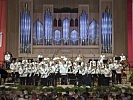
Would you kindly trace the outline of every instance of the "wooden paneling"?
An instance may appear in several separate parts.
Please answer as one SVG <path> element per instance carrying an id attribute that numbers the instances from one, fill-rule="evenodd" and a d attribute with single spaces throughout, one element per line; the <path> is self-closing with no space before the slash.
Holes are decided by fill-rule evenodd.
<path id="1" fill-rule="evenodd" d="M 127 6 L 126 1 L 128 0 L 114 0 L 113 3 L 114 1 L 113 6 L 113 11 L 114 15 L 113 13 L 114 17 L 113 15 L 114 19 L 113 18 L 114 22 L 114 53 L 117 55 L 119 55 L 123 52 L 126 56 L 127 54 L 127 13 L 126 15 L 127 11 L 127 7 L 126 4 Z"/>
<path id="2" fill-rule="evenodd" d="M 126 56 L 127 54 L 127 11 L 126 0 L 112 0 L 113 2 L 113 9 L 114 33 L 114 54 L 120 55 L 123 52 Z M 7 0 L 7 51 L 13 52 L 12 53 L 14 57 L 18 57 L 18 52 L 19 46 L 18 48 L 19 36 L 19 0 Z M 39 6 L 45 4 L 54 4 L 54 7 L 76 7 L 74 8 L 78 7 L 78 4 L 88 4 L 89 6 L 89 12 L 92 13 L 92 17 L 94 12 L 94 14 L 97 14 L 99 11 L 99 0 L 33 0 L 34 3 L 33 8 L 34 8 L 33 11 L 35 13 L 42 13 L 43 11 L 43 6 Z M 85 52 L 87 52 L 87 49 L 85 49 Z M 97 17 L 96 18 L 97 20 Z"/>

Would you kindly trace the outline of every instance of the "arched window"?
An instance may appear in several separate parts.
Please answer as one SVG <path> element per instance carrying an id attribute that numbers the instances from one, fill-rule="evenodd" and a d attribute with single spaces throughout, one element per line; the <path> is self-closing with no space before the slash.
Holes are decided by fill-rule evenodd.
<path id="1" fill-rule="evenodd" d="M 43 43 L 43 36 L 44 38 L 43 32 L 44 34 L 43 29 L 43 25 L 40 20 L 38 20 L 34 23 L 33 30 L 33 44 L 36 45 L 34 44 L 38 45 L 42 45 Z"/>
<path id="2" fill-rule="evenodd" d="M 78 19 L 76 17 L 75 22 L 75 26 L 78 27 Z"/>
<path id="3" fill-rule="evenodd" d="M 54 19 L 54 27 L 57 27 L 57 21 L 58 20 Z"/>
<path id="4" fill-rule="evenodd" d="M 75 30 L 73 30 L 70 35 L 70 44 L 73 45 L 78 45 L 78 32 Z"/>
<path id="5" fill-rule="evenodd" d="M 63 43 L 64 45 L 68 45 L 69 39 L 69 30 L 70 22 L 68 18 L 65 18 L 63 21 Z"/>
<path id="6" fill-rule="evenodd" d="M 88 39 L 87 41 L 88 37 L 88 16 L 85 11 L 82 11 L 81 15 L 80 16 L 80 41 L 82 45 L 87 45 L 88 43 Z"/>
<path id="7" fill-rule="evenodd" d="M 54 44 L 57 45 L 61 44 L 61 32 L 58 30 L 57 29 L 54 33 Z"/>
<path id="8" fill-rule="evenodd" d="M 46 10 L 44 17 L 44 24 L 45 38 L 45 44 L 47 45 L 51 45 L 52 43 L 52 16 L 50 11 L 48 10 L 50 9 Z"/>
<path id="9" fill-rule="evenodd" d="M 74 25 L 74 20 L 72 18 L 70 21 L 70 27 L 73 27 Z"/>
<path id="10" fill-rule="evenodd" d="M 102 25 L 101 32 L 101 39 L 102 49 L 102 53 L 112 53 L 112 15 L 110 13 L 108 8 L 106 8 L 102 15 L 102 20 L 101 25 L 102 23 L 101 27 Z"/>
<path id="11" fill-rule="evenodd" d="M 20 19 L 20 49 L 21 47 L 20 52 L 23 53 L 31 52 L 30 48 L 31 40 L 31 20 L 30 11 L 28 10 L 28 6 L 26 2 L 25 7 L 25 9 L 21 12 Z"/>
<path id="12" fill-rule="evenodd" d="M 58 21 L 58 27 L 61 27 L 62 26 L 62 22 L 60 18 Z"/>
<path id="13" fill-rule="evenodd" d="M 98 45 L 99 44 L 99 40 L 98 29 L 98 25 L 96 21 L 96 20 L 93 19 L 90 24 L 89 27 L 89 45 Z"/>

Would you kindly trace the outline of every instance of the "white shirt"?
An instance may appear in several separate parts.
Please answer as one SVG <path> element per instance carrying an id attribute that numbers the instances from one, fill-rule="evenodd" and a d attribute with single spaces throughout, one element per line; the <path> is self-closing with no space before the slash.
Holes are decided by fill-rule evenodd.
<path id="1" fill-rule="evenodd" d="M 109 68 L 105 68 L 104 73 L 105 77 L 111 77 L 112 76 L 111 71 Z"/>
<path id="2" fill-rule="evenodd" d="M 10 54 L 6 54 L 5 57 L 5 61 L 6 61 L 10 62 L 11 56 Z"/>
<path id="3" fill-rule="evenodd" d="M 100 55 L 100 63 L 103 63 L 104 58 L 105 60 L 105 55 Z"/>
<path id="4" fill-rule="evenodd" d="M 120 61 L 126 60 L 126 57 L 123 55 L 119 57 L 122 59 Z"/>
<path id="5" fill-rule="evenodd" d="M 117 74 L 121 74 L 122 72 L 121 73 L 122 67 L 122 65 L 120 64 L 116 64 L 115 69 L 116 67 L 116 72 Z"/>
<path id="6" fill-rule="evenodd" d="M 61 75 L 66 75 L 67 73 L 67 66 L 66 66 L 63 64 L 58 65 L 60 66 L 60 71 Z"/>
<path id="7" fill-rule="evenodd" d="M 10 65 L 10 69 L 13 70 L 15 70 L 15 63 L 11 63 Z"/>

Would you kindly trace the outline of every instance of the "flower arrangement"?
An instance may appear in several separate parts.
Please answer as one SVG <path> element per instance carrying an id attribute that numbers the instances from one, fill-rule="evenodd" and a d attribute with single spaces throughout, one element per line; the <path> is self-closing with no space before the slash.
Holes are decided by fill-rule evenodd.
<path id="1" fill-rule="evenodd" d="M 11 86 L 7 88 L 5 87 L 0 87 L 0 90 L 3 91 L 25 91 L 25 90 L 29 92 L 30 93 L 34 91 L 36 91 L 41 92 L 45 90 L 45 91 L 50 92 L 54 91 L 57 92 L 65 92 L 67 91 L 74 92 L 75 88 L 76 89 L 79 91 L 81 92 L 79 93 L 83 93 L 86 89 L 87 88 L 89 89 L 89 92 L 105 92 L 106 90 L 110 90 L 109 91 L 114 93 L 120 90 L 121 90 L 127 93 L 133 93 L 133 89 L 129 87 L 125 87 L 111 86 L 108 87 L 104 86 L 92 86 L 88 88 L 89 87 L 83 86 L 80 87 L 76 86 L 73 87 L 69 88 L 71 87 L 67 87 L 63 88 L 65 87 L 55 86 L 56 87 L 52 86 L 28 86 L 20 85 L 16 85 L 16 86 L 15 88 Z"/>
<path id="2" fill-rule="evenodd" d="M 133 85 L 133 73 L 132 73 L 129 78 L 129 82 L 131 82 L 132 87 Z"/>

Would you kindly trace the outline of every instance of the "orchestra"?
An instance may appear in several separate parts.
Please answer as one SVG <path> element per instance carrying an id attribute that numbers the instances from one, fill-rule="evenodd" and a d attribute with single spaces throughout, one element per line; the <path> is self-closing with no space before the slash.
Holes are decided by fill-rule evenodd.
<path id="1" fill-rule="evenodd" d="M 40 85 L 38 84 L 45 86 L 55 86 L 59 84 L 62 85 L 69 85 L 69 84 L 81 86 L 81 85 L 92 86 L 96 84 L 100 86 L 102 85 L 109 86 L 110 82 L 112 82 L 112 84 L 121 84 L 122 82 L 121 78 L 123 66 L 121 63 L 126 58 L 120 59 L 114 59 L 114 58 L 107 60 L 105 56 L 106 55 L 102 55 L 96 60 L 97 59 L 92 59 L 88 61 L 90 62 L 85 62 L 82 56 L 80 54 L 76 59 L 72 61 L 72 60 L 64 56 L 51 58 L 46 58 L 40 57 L 43 59 L 38 59 L 38 57 L 37 56 L 37 60 L 25 59 L 21 61 L 20 61 L 17 59 L 12 61 L 10 65 L 11 75 L 13 83 L 14 82 L 19 81 L 21 85 Z"/>

